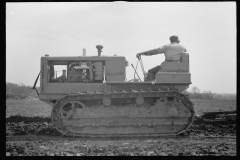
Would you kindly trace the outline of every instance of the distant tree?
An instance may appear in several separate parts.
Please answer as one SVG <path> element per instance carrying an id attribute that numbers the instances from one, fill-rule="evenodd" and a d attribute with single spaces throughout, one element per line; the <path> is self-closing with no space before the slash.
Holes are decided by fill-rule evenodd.
<path id="1" fill-rule="evenodd" d="M 192 87 L 191 91 L 195 94 L 198 93 L 200 93 L 200 89 L 197 87 Z"/>
<path id="2" fill-rule="evenodd" d="M 237 99 L 236 94 L 230 94 L 224 93 L 222 94 L 218 94 L 214 95 L 214 97 L 212 98 L 217 99 L 236 99 L 236 97 Z"/>
<path id="3" fill-rule="evenodd" d="M 37 92 L 33 90 L 32 90 L 30 86 L 26 86 L 26 85 L 22 83 L 16 84 L 10 83 L 6 83 L 6 94 L 9 93 L 13 93 L 19 95 L 30 95 L 34 92 Z"/>
<path id="4" fill-rule="evenodd" d="M 7 83 L 6 88 L 6 93 L 14 93 L 14 90 L 19 86 L 17 84 L 9 83 Z"/>
<path id="5" fill-rule="evenodd" d="M 203 91 L 202 96 L 204 99 L 213 99 L 213 97 L 217 94 L 210 91 Z"/>
<path id="6" fill-rule="evenodd" d="M 214 93 L 211 91 L 202 91 L 201 93 L 199 88 L 194 86 L 195 87 L 193 87 L 189 90 L 191 91 L 185 90 L 181 93 L 186 94 L 188 95 L 190 99 L 237 99 L 236 94 L 224 93 Z"/>
<path id="7" fill-rule="evenodd" d="M 199 88 L 194 86 L 195 87 L 192 87 L 191 91 L 193 94 L 194 98 L 202 98 L 200 94 L 200 89 Z"/>
<path id="8" fill-rule="evenodd" d="M 220 94 L 215 94 L 214 99 L 221 99 L 222 97 L 222 95 Z"/>

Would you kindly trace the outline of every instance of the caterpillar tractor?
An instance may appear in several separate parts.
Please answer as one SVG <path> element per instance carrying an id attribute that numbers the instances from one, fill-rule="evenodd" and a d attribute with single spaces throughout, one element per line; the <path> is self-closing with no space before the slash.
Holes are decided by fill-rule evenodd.
<path id="1" fill-rule="evenodd" d="M 185 132 L 193 122 L 194 118 L 194 114 L 193 103 L 189 100 L 188 96 L 180 93 L 188 88 L 191 83 L 191 75 L 189 72 L 189 57 L 187 53 L 182 55 L 181 62 L 163 62 L 161 65 L 162 69 L 157 73 L 155 81 L 143 81 L 139 78 L 134 80 L 126 81 L 126 70 L 127 62 L 124 56 L 101 56 L 103 46 L 97 44 L 98 55 L 94 56 L 56 57 L 47 56 L 41 58 L 41 70 L 38 76 L 40 75 L 40 86 L 39 99 L 44 102 L 52 106 L 51 116 L 54 125 L 63 135 L 77 137 L 108 137 L 151 136 L 178 135 Z M 57 77 L 55 69 L 58 65 L 65 66 L 61 76 Z M 37 78 L 33 88 L 36 86 Z"/>

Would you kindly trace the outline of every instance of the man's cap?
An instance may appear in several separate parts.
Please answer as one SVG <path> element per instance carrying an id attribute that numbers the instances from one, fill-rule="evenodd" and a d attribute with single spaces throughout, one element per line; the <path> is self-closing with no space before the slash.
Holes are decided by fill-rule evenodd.
<path id="1" fill-rule="evenodd" d="M 176 41 L 180 42 L 178 36 L 176 35 L 174 35 L 170 37 L 170 41 Z"/>

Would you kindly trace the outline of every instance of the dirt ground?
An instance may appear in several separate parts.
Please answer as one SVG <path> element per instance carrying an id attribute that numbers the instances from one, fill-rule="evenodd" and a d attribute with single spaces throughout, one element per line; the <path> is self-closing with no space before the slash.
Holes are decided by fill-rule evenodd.
<path id="1" fill-rule="evenodd" d="M 6 144 L 7 151 L 6 152 L 6 156 L 236 156 L 236 137 L 222 137 L 218 138 L 204 137 L 170 138 L 156 138 L 128 139 L 124 138 L 118 139 L 88 139 L 82 138 L 78 139 L 74 138 L 67 138 L 52 136 L 22 136 L 8 137 Z"/>
<path id="2" fill-rule="evenodd" d="M 27 156 L 236 156 L 236 127 L 237 129 L 236 123 L 228 124 L 206 124 L 196 119 L 185 135 L 181 136 L 173 137 L 126 138 L 79 138 L 63 137 L 54 127 L 49 116 L 52 109 L 36 101 L 18 101 L 8 101 L 6 115 L 6 157 Z M 205 111 L 205 104 L 201 101 L 197 107 L 199 111 Z M 231 104 L 231 106 L 236 106 L 236 104 Z M 227 102 L 228 106 L 231 103 Z"/>
<path id="3" fill-rule="evenodd" d="M 160 137 L 138 138 L 81 138 L 63 137 L 53 126 L 50 118 L 13 116 L 7 118 L 6 129 L 6 156 L 236 156 L 236 124 L 217 124 L 215 125 L 196 122 L 190 128 L 184 136 L 170 137 Z"/>

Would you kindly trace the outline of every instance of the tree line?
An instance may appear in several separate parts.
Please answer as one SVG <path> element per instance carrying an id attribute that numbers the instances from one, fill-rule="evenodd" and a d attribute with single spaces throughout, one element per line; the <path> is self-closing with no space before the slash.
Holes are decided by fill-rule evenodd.
<path id="1" fill-rule="evenodd" d="M 226 94 L 228 93 L 224 94 L 214 93 L 210 91 L 202 91 L 202 93 L 198 87 L 192 87 L 189 92 L 188 90 L 183 91 L 183 93 L 188 95 L 190 99 L 236 99 L 236 94 Z"/>
<path id="2" fill-rule="evenodd" d="M 6 85 L 6 96 L 7 94 L 22 95 L 30 95 L 36 97 L 37 97 L 37 94 L 35 90 L 31 89 L 33 87 L 31 86 L 27 86 L 24 84 L 23 83 L 17 84 L 7 82 Z M 39 87 L 35 87 L 38 89 L 39 91 Z"/>

